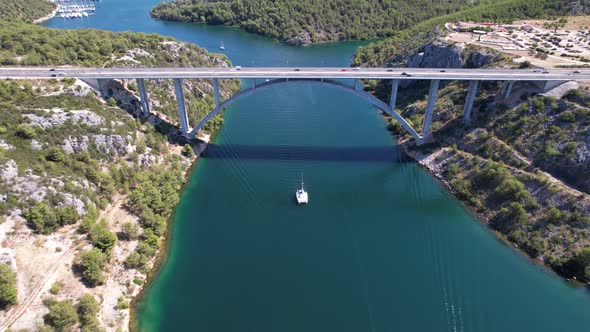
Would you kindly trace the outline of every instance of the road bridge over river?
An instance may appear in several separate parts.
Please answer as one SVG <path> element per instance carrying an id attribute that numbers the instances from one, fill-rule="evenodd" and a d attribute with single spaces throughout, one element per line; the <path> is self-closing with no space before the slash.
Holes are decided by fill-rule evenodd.
<path id="1" fill-rule="evenodd" d="M 430 126 L 441 80 L 457 80 L 470 82 L 463 113 L 465 122 L 469 124 L 474 102 L 480 81 L 503 81 L 502 93 L 506 98 L 510 96 L 514 83 L 518 81 L 536 82 L 548 87 L 556 86 L 567 81 L 590 81 L 590 70 L 560 69 L 545 70 L 513 69 L 441 69 L 419 68 L 317 68 L 310 67 L 272 68 L 249 67 L 245 68 L 81 68 L 2 67 L 0 71 L 0 78 L 9 79 L 45 79 L 71 77 L 88 80 L 97 80 L 99 85 L 107 81 L 117 79 L 136 79 L 144 115 L 149 115 L 150 109 L 149 97 L 145 85 L 145 79 L 173 79 L 182 133 L 186 138 L 191 138 L 214 116 L 238 100 L 261 90 L 280 85 L 313 84 L 340 89 L 364 99 L 375 107 L 384 111 L 394 118 L 421 144 L 430 138 Z M 401 80 L 430 80 L 429 95 L 422 127 L 421 135 L 395 110 L 398 87 Z M 216 107 L 192 128 L 189 124 L 182 83 L 182 79 L 212 79 L 214 88 L 214 95 Z M 391 100 L 386 103 L 365 92 L 362 85 L 362 79 L 392 80 Z M 242 91 L 222 102 L 219 90 L 219 79 L 251 79 L 253 83 L 251 88 Z"/>

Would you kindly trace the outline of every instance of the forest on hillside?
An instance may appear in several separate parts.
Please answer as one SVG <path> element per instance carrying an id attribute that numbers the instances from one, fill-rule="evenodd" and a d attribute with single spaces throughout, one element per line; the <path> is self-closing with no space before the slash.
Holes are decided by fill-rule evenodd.
<path id="1" fill-rule="evenodd" d="M 472 6 L 472 0 L 409 0 L 405 1 L 383 0 L 272 0 L 179 0 L 179 1 L 161 3 L 152 10 L 151 15 L 157 18 L 176 21 L 238 26 L 250 32 L 259 34 L 292 44 L 302 45 L 327 41 L 369 39 L 390 36 L 399 30 L 406 29 L 417 23 L 430 18 L 448 14 Z"/>
<path id="2" fill-rule="evenodd" d="M 5 20 L 13 20 L 17 19 L 27 21 L 32 21 L 47 15 L 53 11 L 56 6 L 47 0 L 0 0 L 0 17 Z"/>

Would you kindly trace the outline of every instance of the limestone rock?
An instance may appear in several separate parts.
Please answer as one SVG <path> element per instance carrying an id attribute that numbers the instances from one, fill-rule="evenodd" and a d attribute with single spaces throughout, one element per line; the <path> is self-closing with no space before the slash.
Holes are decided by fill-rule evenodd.
<path id="1" fill-rule="evenodd" d="M 43 144 L 38 141 L 34 139 L 31 142 L 31 148 L 34 150 L 41 150 L 43 148 Z"/>
<path id="2" fill-rule="evenodd" d="M 497 56 L 490 51 L 484 50 L 479 50 L 470 54 L 465 63 L 465 66 L 469 68 L 480 68 L 492 62 L 496 57 Z"/>
<path id="3" fill-rule="evenodd" d="M 65 153 L 69 154 L 74 153 L 85 151 L 88 149 L 89 138 L 86 136 L 82 136 L 81 140 L 79 142 L 77 138 L 70 136 L 68 138 L 64 139 L 64 144 L 63 142 L 62 149 L 63 149 Z"/>
<path id="4" fill-rule="evenodd" d="M 131 149 L 126 139 L 119 135 L 108 135 L 98 134 L 92 136 L 95 144 L 98 150 L 107 154 L 112 152 L 118 155 L 125 155 L 131 152 Z"/>
<path id="5" fill-rule="evenodd" d="M 83 202 L 79 199 L 68 193 L 64 193 L 63 195 L 62 193 L 63 202 L 62 200 L 62 205 L 69 205 L 73 207 L 79 215 L 86 215 L 86 211 L 84 202 Z"/>
<path id="6" fill-rule="evenodd" d="M 301 31 L 301 32 L 297 34 L 297 35 L 286 40 L 285 41 L 286 44 L 294 46 L 308 46 L 312 43 L 311 41 L 311 37 L 307 31 Z"/>
<path id="7" fill-rule="evenodd" d="M 577 161 L 580 163 L 583 163 L 590 162 L 590 150 L 587 145 L 580 145 L 582 146 L 578 146 L 578 148 L 576 150 Z"/>
<path id="8" fill-rule="evenodd" d="M 14 146 L 5 142 L 4 140 L 0 139 L 0 149 L 10 150 L 14 149 Z"/>
<path id="9" fill-rule="evenodd" d="M 97 126 L 104 123 L 104 119 L 100 116 L 88 110 L 74 110 L 67 112 L 62 109 L 54 108 L 53 110 L 45 110 L 52 115 L 48 116 L 39 116 L 35 114 L 24 114 L 23 116 L 29 119 L 32 125 L 35 125 L 45 129 L 64 125 L 68 120 L 74 123 L 80 123 L 91 126 Z"/>
<path id="10" fill-rule="evenodd" d="M 0 170 L 0 174 L 1 176 L 4 181 L 9 181 L 14 179 L 18 177 L 18 167 L 15 161 L 13 160 L 9 160 Z"/>
<path id="11" fill-rule="evenodd" d="M 406 63 L 408 68 L 461 68 L 464 64 L 462 53 L 463 48 L 459 45 L 445 43 L 440 41 L 436 41 L 425 45 L 423 51 L 408 57 Z"/>

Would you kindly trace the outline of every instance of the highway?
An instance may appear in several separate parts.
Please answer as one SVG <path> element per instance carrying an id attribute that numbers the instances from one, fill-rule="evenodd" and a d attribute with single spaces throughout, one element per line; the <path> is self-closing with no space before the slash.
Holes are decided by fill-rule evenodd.
<path id="1" fill-rule="evenodd" d="M 93 79 L 171 79 L 175 78 L 190 79 L 267 79 L 284 78 L 303 79 L 367 79 L 458 80 L 507 81 L 549 81 L 590 80 L 590 70 L 582 69 L 476 69 L 435 69 L 413 68 L 389 68 L 311 67 L 268 68 L 260 67 L 238 67 L 232 68 L 78 68 L 70 67 L 66 68 L 14 67 L 0 67 L 0 79 L 45 79 L 65 77 L 71 77 Z"/>

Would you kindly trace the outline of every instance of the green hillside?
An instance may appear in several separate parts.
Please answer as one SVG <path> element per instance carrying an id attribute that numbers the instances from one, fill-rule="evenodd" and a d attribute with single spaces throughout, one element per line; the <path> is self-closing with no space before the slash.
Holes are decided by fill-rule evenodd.
<path id="1" fill-rule="evenodd" d="M 152 16 L 166 20 L 223 25 L 239 26 L 247 31 L 263 35 L 292 44 L 304 44 L 338 40 L 369 39 L 394 35 L 396 31 L 408 28 L 426 19 L 448 14 L 472 6 L 469 0 L 449 0 L 445 1 L 427 0 L 414 0 L 402 1 L 384 0 L 380 1 L 370 0 L 316 0 L 306 1 L 300 0 L 280 1 L 268 0 L 253 1 L 229 0 L 179 0 L 181 1 L 161 3 L 152 10 Z"/>

